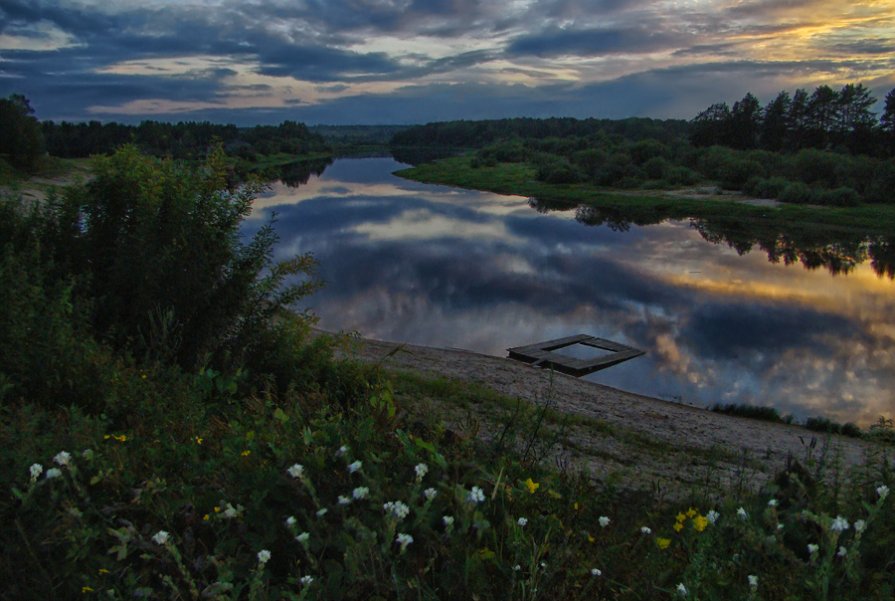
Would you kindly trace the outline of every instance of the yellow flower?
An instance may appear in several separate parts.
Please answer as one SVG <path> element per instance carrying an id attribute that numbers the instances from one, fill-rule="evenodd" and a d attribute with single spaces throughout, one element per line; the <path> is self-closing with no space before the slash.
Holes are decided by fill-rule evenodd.
<path id="1" fill-rule="evenodd" d="M 589 533 L 587 533 L 587 536 L 588 542 L 592 544 L 595 543 L 595 538 Z"/>
<path id="2" fill-rule="evenodd" d="M 687 516 L 683 513 L 678 513 L 676 517 L 676 522 L 681 523 L 685 521 Z"/>
<path id="3" fill-rule="evenodd" d="M 143 373 L 141 373 L 141 379 L 145 380 L 149 377 L 148 376 L 145 372 Z"/>
<path id="4" fill-rule="evenodd" d="M 676 522 L 673 527 L 673 528 L 676 532 L 680 532 L 683 528 L 683 523 L 679 522 Z"/>
<path id="5" fill-rule="evenodd" d="M 101 568 L 98 570 L 98 574 L 101 575 L 109 574 L 110 572 L 109 570 L 104 568 Z"/>
<path id="6" fill-rule="evenodd" d="M 196 444 L 198 445 L 202 445 L 204 441 L 204 439 L 200 436 L 196 436 L 195 439 Z"/>
<path id="7" fill-rule="evenodd" d="M 248 457 L 251 453 L 251 451 L 249 450 L 244 450 L 241 452 L 241 456 L 246 457 Z"/>
<path id="8" fill-rule="evenodd" d="M 686 513 L 687 517 L 692 519 L 698 513 L 694 508 L 690 507 Z"/>
<path id="9" fill-rule="evenodd" d="M 214 506 L 213 509 L 214 513 L 218 513 L 221 511 L 221 507 L 219 506 Z"/>
<path id="10" fill-rule="evenodd" d="M 105 440 L 113 439 L 114 440 L 122 443 L 127 441 L 127 435 L 123 434 L 119 435 L 111 434 L 105 434 L 103 438 Z"/>
<path id="11" fill-rule="evenodd" d="M 530 493 L 533 494 L 537 491 L 541 484 L 534 482 L 529 476 L 524 483 Z"/>
<path id="12" fill-rule="evenodd" d="M 202 519 L 204 520 L 202 521 L 209 521 L 210 519 L 210 518 L 209 514 L 204 514 Z"/>
<path id="13" fill-rule="evenodd" d="M 709 522 L 705 516 L 699 515 L 693 519 L 693 523 L 694 529 L 698 532 L 703 532 L 706 528 Z"/>
<path id="14" fill-rule="evenodd" d="M 656 539 L 656 543 L 659 549 L 663 550 L 668 548 L 671 543 L 671 539 L 660 537 Z"/>
<path id="15" fill-rule="evenodd" d="M 94 592 L 94 589 L 92 587 L 88 586 L 83 586 L 81 590 L 82 594 L 86 594 L 89 593 Z"/>
<path id="16" fill-rule="evenodd" d="M 576 511 L 580 510 L 579 509 L 579 503 L 576 501 L 573 505 L 573 509 Z"/>
<path id="17" fill-rule="evenodd" d="M 484 547 L 478 550 L 479 555 L 482 560 L 491 560 L 496 556 L 495 552 L 491 550 L 487 547 Z"/>

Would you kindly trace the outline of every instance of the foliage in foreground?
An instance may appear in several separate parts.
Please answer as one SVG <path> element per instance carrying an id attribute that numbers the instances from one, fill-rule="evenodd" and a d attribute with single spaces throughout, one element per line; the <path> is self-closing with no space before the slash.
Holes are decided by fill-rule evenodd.
<path id="1" fill-rule="evenodd" d="M 81 221 L 76 233 L 59 227 L 60 204 L 53 210 L 25 215 L 16 206 L 4 214 L 2 269 L 6 286 L 0 316 L 0 385 L 0 442 L 8 453 L 0 465 L 3 598 L 288 599 L 732 599 L 891 599 L 895 589 L 895 520 L 889 488 L 895 484 L 885 463 L 871 462 L 848 477 L 835 468 L 796 464 L 761 493 L 668 501 L 650 494 L 598 487 L 585 477 L 556 470 L 516 453 L 511 442 L 495 447 L 455 433 L 394 395 L 389 381 L 376 369 L 334 358 L 334 339 L 311 336 L 306 318 L 275 310 L 254 321 L 254 307 L 235 302 L 223 329 L 255 324 L 250 353 L 217 351 L 184 357 L 140 336 L 141 316 L 116 320 L 112 329 L 93 310 L 103 291 L 90 285 L 94 268 L 51 251 L 84 235 L 100 220 Z M 155 249 L 150 223 L 165 223 L 137 194 L 121 194 L 99 184 L 75 195 L 83 212 L 94 211 L 112 198 L 143 227 L 130 230 L 131 253 Z M 107 176 L 161 200 L 201 198 L 206 172 L 181 171 L 184 188 L 138 177 L 141 158 L 126 154 L 109 163 Z M 242 292 L 266 290 L 268 299 L 281 299 L 289 281 L 268 279 L 278 268 L 261 263 L 241 280 Z M 167 311 L 172 329 L 188 318 L 163 286 L 140 289 Z M 208 207 L 241 202 L 227 192 Z M 234 235 L 228 238 L 237 257 L 242 246 Z M 177 265 L 169 268 L 196 269 L 204 262 Z"/>

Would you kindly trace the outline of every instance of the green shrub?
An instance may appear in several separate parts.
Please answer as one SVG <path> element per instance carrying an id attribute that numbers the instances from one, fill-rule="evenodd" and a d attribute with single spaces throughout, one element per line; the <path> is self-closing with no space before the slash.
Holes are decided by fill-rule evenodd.
<path id="1" fill-rule="evenodd" d="M 845 187 L 841 187 L 833 190 L 824 190 L 817 195 L 816 203 L 821 204 L 835 206 L 857 206 L 860 202 L 860 197 L 858 193 L 851 188 Z"/>
<path id="2" fill-rule="evenodd" d="M 792 182 L 785 187 L 778 197 L 780 201 L 790 203 L 798 203 L 803 204 L 813 202 L 813 194 L 811 188 L 802 182 Z"/>
<path id="3" fill-rule="evenodd" d="M 711 411 L 730 415 L 779 423 L 784 423 L 785 421 L 774 407 L 764 406 L 758 406 L 743 404 L 713 404 L 710 409 Z"/>

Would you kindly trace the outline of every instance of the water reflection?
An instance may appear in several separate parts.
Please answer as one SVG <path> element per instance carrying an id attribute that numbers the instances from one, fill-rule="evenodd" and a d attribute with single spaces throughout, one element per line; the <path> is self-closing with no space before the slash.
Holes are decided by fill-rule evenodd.
<path id="1" fill-rule="evenodd" d="M 560 212 L 534 200 L 535 212 L 527 199 L 414 183 L 389 175 L 401 165 L 390 159 L 339 160 L 297 189 L 278 184 L 258 202 L 247 228 L 259 227 L 272 210 L 278 212 L 279 257 L 310 251 L 318 257 L 326 286 L 309 301 L 325 329 L 354 329 L 372 337 L 470 349 L 503 356 L 507 347 L 585 332 L 646 350 L 648 355 L 589 376 L 593 380 L 636 392 L 703 405 L 719 402 L 770 404 L 801 417 L 818 414 L 868 424 L 882 414 L 892 417 L 895 376 L 895 284 L 892 280 L 892 241 L 805 241 L 780 236 L 754 241 L 703 222 L 669 222 L 642 227 L 633 221 L 582 210 Z M 823 264 L 828 270 L 796 268 L 793 261 L 809 267 Z"/>

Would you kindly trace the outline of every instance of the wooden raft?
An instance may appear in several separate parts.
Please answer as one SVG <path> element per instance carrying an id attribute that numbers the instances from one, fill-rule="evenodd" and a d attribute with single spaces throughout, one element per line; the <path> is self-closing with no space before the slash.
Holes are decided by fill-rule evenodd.
<path id="1" fill-rule="evenodd" d="M 532 364 L 537 366 L 548 367 L 560 372 L 577 377 L 583 376 L 612 366 L 627 360 L 643 355 L 644 351 L 607 340 L 583 334 L 507 349 L 509 358 Z M 578 344 L 613 352 L 607 355 L 588 359 L 580 359 L 553 352 L 554 350 Z"/>

